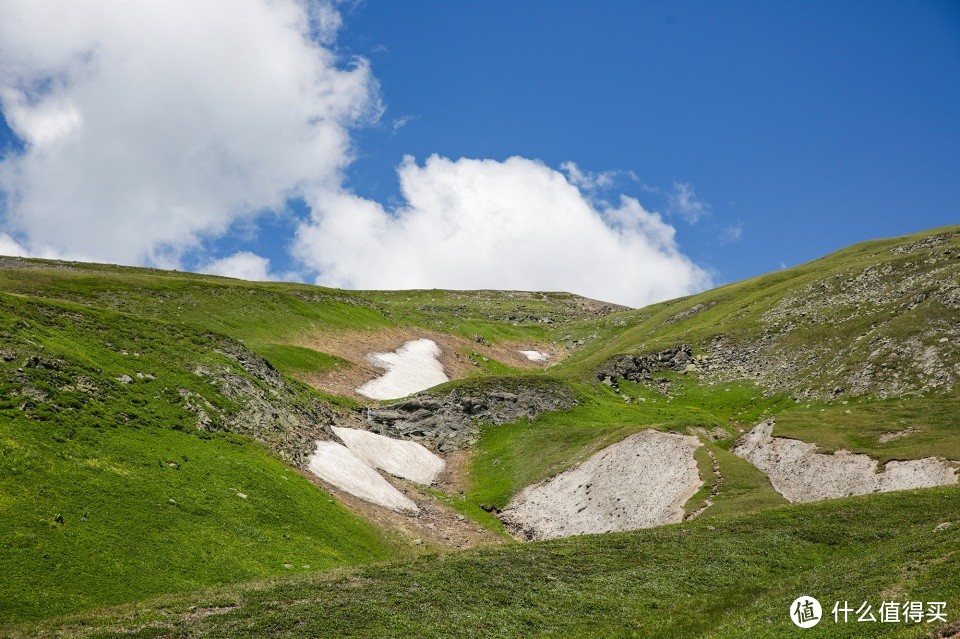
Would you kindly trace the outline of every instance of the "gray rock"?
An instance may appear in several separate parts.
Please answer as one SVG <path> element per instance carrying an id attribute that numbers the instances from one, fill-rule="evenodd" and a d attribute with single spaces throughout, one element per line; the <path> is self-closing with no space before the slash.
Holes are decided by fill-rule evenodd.
<path id="1" fill-rule="evenodd" d="M 498 386 L 482 388 L 458 388 L 438 397 L 423 393 L 384 408 L 368 408 L 365 412 L 366 420 L 371 431 L 387 436 L 417 441 L 444 453 L 461 449 L 476 442 L 480 431 L 480 424 L 502 424 L 522 418 L 535 418 L 540 412 L 568 408 L 577 404 L 572 392 L 562 384 L 524 384 L 512 383 L 509 388 Z"/>

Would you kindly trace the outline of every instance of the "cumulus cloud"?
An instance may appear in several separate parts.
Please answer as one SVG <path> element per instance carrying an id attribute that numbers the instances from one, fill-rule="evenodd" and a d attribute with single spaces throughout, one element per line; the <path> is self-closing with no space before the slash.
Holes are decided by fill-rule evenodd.
<path id="1" fill-rule="evenodd" d="M 515 157 L 503 161 L 462 159 L 456 161 L 433 155 L 421 166 L 408 156 L 397 170 L 405 204 L 395 211 L 346 191 L 318 193 L 311 203 L 314 217 L 299 228 L 294 249 L 296 256 L 319 273 L 318 283 L 344 287 L 373 288 L 480 288 L 564 290 L 636 306 L 701 290 L 711 284 L 709 275 L 678 250 L 674 229 L 657 214 L 646 211 L 636 199 L 623 196 L 617 204 L 595 203 L 563 174 L 533 160 Z"/>
<path id="2" fill-rule="evenodd" d="M 202 273 L 217 275 L 252 281 L 264 281 L 281 279 L 271 273 L 270 266 L 270 260 L 248 251 L 240 251 L 230 256 L 208 262 L 200 266 L 197 270 Z"/>
<path id="3" fill-rule="evenodd" d="M 441 287 L 567 290 L 604 299 L 638 305 L 703 289 L 711 278 L 678 250 L 673 228 L 629 196 L 612 203 L 597 199 L 596 192 L 610 192 L 625 171 L 589 172 L 570 162 L 556 170 L 522 157 L 504 161 L 430 158 L 421 166 L 409 158 L 397 169 L 405 204 L 392 210 L 345 189 L 343 171 L 352 162 L 351 133 L 355 127 L 379 121 L 383 111 L 376 80 L 365 59 L 342 60 L 335 51 L 341 18 L 331 0 L 141 0 L 65 1 L 0 2 L 0 110 L 22 143 L 0 160 L 0 252 L 180 268 L 185 261 L 207 272 L 251 279 L 298 278 L 296 273 L 274 273 L 267 258 L 244 251 L 216 260 L 203 257 L 207 246 L 226 233 L 255 227 L 258 214 L 284 208 L 291 198 L 303 198 L 313 211 L 298 229 L 292 255 L 322 283 L 365 288 Z M 669 208 L 694 221 L 707 210 L 687 184 L 678 184 Z M 407 124 L 412 116 L 399 116 L 382 129 L 389 134 Z"/>
<path id="4" fill-rule="evenodd" d="M 668 196 L 668 212 L 678 215 L 690 224 L 695 224 L 709 212 L 709 206 L 698 198 L 692 186 L 688 183 L 678 183 L 674 182 L 672 191 Z"/>
<path id="5" fill-rule="evenodd" d="M 0 255 L 7 256 L 23 257 L 28 255 L 26 249 L 7 234 L 3 233 L 0 233 Z"/>
<path id="6" fill-rule="evenodd" d="M 337 187 L 342 169 L 351 161 L 349 128 L 380 113 L 376 83 L 365 60 L 340 61 L 330 47 L 340 25 L 340 15 L 327 3 L 304 0 L 174 0 L 88 1 L 80 3 L 33 0 L 0 3 L 0 109 L 26 149 L 0 161 L 0 189 L 5 197 L 5 230 L 16 233 L 30 253 L 97 260 L 175 266 L 183 252 L 200 246 L 204 239 L 224 233 L 234 222 L 267 209 L 277 209 L 304 188 Z"/>

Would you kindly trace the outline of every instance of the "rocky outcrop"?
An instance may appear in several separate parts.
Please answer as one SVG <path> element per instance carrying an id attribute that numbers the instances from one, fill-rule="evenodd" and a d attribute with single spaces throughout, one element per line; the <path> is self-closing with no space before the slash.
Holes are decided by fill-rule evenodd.
<path id="1" fill-rule="evenodd" d="M 684 372 L 695 368 L 692 347 L 688 344 L 684 344 L 661 351 L 649 354 L 637 355 L 624 355 L 618 356 L 612 360 L 602 369 L 596 373 L 597 380 L 612 386 L 616 386 L 619 379 L 637 382 L 649 381 L 652 373 L 665 371 Z"/>
<path id="2" fill-rule="evenodd" d="M 304 390 L 293 387 L 282 374 L 269 363 L 247 349 L 241 344 L 225 338 L 215 338 L 216 351 L 237 365 L 198 366 L 193 373 L 208 379 L 221 394 L 239 407 L 235 412 L 218 408 L 199 395 L 184 389 L 180 390 L 183 406 L 196 414 L 198 428 L 210 431 L 228 431 L 250 436 L 264 444 L 277 456 L 300 468 L 306 468 L 318 440 L 333 439 L 331 425 L 354 425 L 358 420 L 348 413 L 339 411 L 317 400 Z"/>
<path id="3" fill-rule="evenodd" d="M 756 302 L 752 308 L 736 309 L 737 300 L 725 300 L 727 317 L 760 320 L 749 329 L 739 329 L 695 343 L 697 356 L 685 345 L 650 354 L 618 356 L 596 375 L 598 379 L 616 387 L 617 378 L 648 382 L 653 372 L 696 372 L 707 384 L 747 379 L 763 387 L 768 394 L 786 394 L 801 402 L 808 399 L 829 400 L 839 396 L 903 397 L 950 391 L 960 383 L 960 235 L 953 231 L 892 248 L 875 263 L 810 279 L 787 294 Z M 680 322 L 710 307 L 703 302 L 673 316 L 664 323 Z"/>
<path id="4" fill-rule="evenodd" d="M 711 308 L 716 305 L 717 301 L 712 301 L 708 303 L 699 303 L 685 310 L 679 312 L 664 321 L 664 324 L 672 324 L 689 318 L 699 314 Z"/>
<path id="5" fill-rule="evenodd" d="M 577 405 L 571 390 L 562 384 L 531 384 L 514 383 L 478 388 L 456 388 L 442 395 L 421 393 L 403 401 L 381 408 L 366 409 L 366 420 L 370 431 L 391 437 L 421 442 L 441 452 L 448 452 L 466 447 L 476 442 L 479 435 L 479 423 L 502 424 L 522 418 L 534 419 L 540 412 L 564 409 Z"/>

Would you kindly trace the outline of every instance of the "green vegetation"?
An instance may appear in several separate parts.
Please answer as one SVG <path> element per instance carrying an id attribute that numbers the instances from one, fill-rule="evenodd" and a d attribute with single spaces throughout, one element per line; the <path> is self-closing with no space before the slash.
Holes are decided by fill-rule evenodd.
<path id="1" fill-rule="evenodd" d="M 754 384 L 733 382 L 716 387 L 703 386 L 692 376 L 666 374 L 656 376 L 670 384 L 672 396 L 666 396 L 642 384 L 621 382 L 622 396 L 603 386 L 576 384 L 579 405 L 571 409 L 542 414 L 533 423 L 525 420 L 498 426 L 485 426 L 471 463 L 472 488 L 467 498 L 478 505 L 490 505 L 500 509 L 524 486 L 540 481 L 582 461 L 601 449 L 641 430 L 649 428 L 694 434 L 700 429 L 717 429 L 729 447 L 736 426 L 751 424 L 793 403 L 781 397 L 765 397 Z M 768 482 L 765 487 L 772 495 L 760 488 L 759 480 L 744 477 L 737 490 L 747 490 L 747 486 L 764 491 L 764 496 L 755 495 L 759 504 L 779 503 Z M 731 471 L 738 480 L 744 475 L 741 464 L 750 465 L 729 453 L 723 456 L 722 467 L 731 464 Z M 734 501 L 732 494 L 723 498 Z"/>
<path id="2" fill-rule="evenodd" d="M 59 302 L 42 302 L 0 294 L 0 446 L 0 567 L 6 586 L 0 590 L 0 620 L 23 620 L 230 581 L 379 560 L 398 553 L 379 531 L 335 503 L 330 496 L 244 436 L 196 429 L 195 416 L 184 405 L 187 392 L 227 416 L 241 408 L 194 371 L 199 367 L 223 367 L 238 376 L 246 373 L 218 351 L 216 340 L 185 327 Z M 291 386 L 290 404 L 309 402 L 309 389 Z"/>
<path id="3" fill-rule="evenodd" d="M 512 539 L 501 521 L 492 514 L 484 510 L 462 495 L 451 495 L 435 489 L 427 487 L 423 489 L 452 510 L 465 516 L 492 532 L 506 539 Z"/>
<path id="4" fill-rule="evenodd" d="M 108 636 L 127 628 L 136 636 L 329 636 L 532 636 L 785 636 L 793 631 L 781 611 L 801 592 L 832 599 L 946 599 L 957 609 L 960 489 L 932 490 L 788 507 L 761 471 L 729 451 L 740 432 L 775 414 L 775 434 L 817 443 L 825 452 L 847 448 L 884 461 L 937 455 L 960 460 L 960 385 L 942 382 L 957 377 L 960 316 L 960 226 L 896 239 L 863 243 L 805 265 L 638 310 L 596 313 L 600 305 L 567 294 L 476 291 L 343 291 L 297 284 L 253 283 L 211 276 L 90 264 L 11 259 L 0 264 L 0 515 L 0 622 L 19 624 L 10 634 L 52 633 L 63 622 L 72 636 Z M 429 491 L 439 502 L 503 536 L 505 528 L 488 510 L 503 508 L 519 490 L 568 468 L 608 445 L 647 427 L 698 436 L 705 442 L 696 455 L 705 484 L 686 510 L 712 503 L 689 525 L 419 558 L 394 534 L 349 512 L 290 466 L 295 459 L 285 439 L 290 422 L 327 423 L 324 416 L 360 405 L 308 386 L 318 375 L 350 369 L 355 362 L 303 346 L 347 335 L 414 330 L 465 338 L 462 361 L 474 363 L 467 376 L 432 391 L 487 385 L 568 388 L 579 401 L 573 408 L 483 429 L 471 459 L 466 496 Z M 615 389 L 597 382 L 596 373 L 619 354 L 649 354 L 687 342 L 697 357 L 716 352 L 721 341 L 729 361 L 697 359 L 689 372 L 659 371 L 642 383 L 620 380 Z M 568 356 L 545 370 L 513 369 L 483 347 L 546 344 Z M 828 627 L 831 636 L 867 636 L 879 625 Z M 183 593 L 220 584 L 219 590 L 129 605 L 165 593 Z M 36 627 L 21 624 L 75 611 L 81 616 Z M 891 636 L 916 636 L 918 628 L 882 627 Z M 278 580 L 237 587 L 223 585 L 276 576 Z M 126 605 L 97 614 L 82 611 L 118 604 Z"/>
<path id="5" fill-rule="evenodd" d="M 41 423 L 17 422 L 0 425 L 0 567 L 5 583 L 0 600 L 0 618 L 9 621 L 34 619 L 67 612 L 217 584 L 383 559 L 396 553 L 380 534 L 260 447 L 236 436 L 212 436 L 203 440 L 193 434 L 147 426 L 131 432 L 128 427 L 76 428 L 62 438 Z"/>
<path id="6" fill-rule="evenodd" d="M 283 344 L 261 344 L 255 343 L 250 345 L 251 349 L 287 375 L 298 378 L 325 372 L 350 364 L 342 358 L 299 346 Z"/>
<path id="7" fill-rule="evenodd" d="M 960 488 L 886 494 L 774 509 L 745 516 L 723 517 L 632 533 L 585 536 L 556 541 L 503 546 L 390 564 L 218 589 L 186 597 L 169 597 L 27 627 L 9 636 L 114 637 L 377 637 L 714 637 L 748 636 L 760 639 L 798 636 L 788 616 L 789 603 L 802 594 L 819 598 L 826 617 L 804 637 L 918 637 L 937 628 L 939 624 L 860 622 L 834 623 L 831 611 L 835 601 L 870 602 L 875 612 L 882 601 L 945 601 L 951 619 L 960 603 L 960 520 Z"/>
<path id="8" fill-rule="evenodd" d="M 559 364 L 565 375 L 587 379 L 608 359 L 616 354 L 652 352 L 682 343 L 692 344 L 699 353 L 718 335 L 735 344 L 761 337 L 768 328 L 763 317 L 785 301 L 797 298 L 796 307 L 808 300 L 818 305 L 817 312 L 789 318 L 795 324 L 782 354 L 786 355 L 830 344 L 843 351 L 843 362 L 849 370 L 861 366 L 871 351 L 865 348 L 851 348 L 864 333 L 877 328 L 876 335 L 897 338 L 921 335 L 932 326 L 944 325 L 957 318 L 957 310 L 927 303 L 909 304 L 911 296 L 931 292 L 937 284 L 957 280 L 960 264 L 956 257 L 960 248 L 960 226 L 948 226 L 905 237 L 861 243 L 797 267 L 726 285 L 697 295 L 656 304 L 637 311 L 609 316 L 593 323 L 592 330 L 599 338 L 588 340 L 575 356 Z M 897 247 L 914 245 L 939 234 L 947 239 L 941 244 L 918 252 L 891 252 Z M 800 371 L 809 378 L 821 378 L 826 388 L 837 373 L 813 366 Z M 885 288 L 887 295 L 866 303 L 853 299 L 853 293 Z M 944 258 L 942 265 L 931 266 L 928 258 L 935 253 Z M 899 286 L 907 277 L 916 279 L 900 293 Z M 816 287 L 818 282 L 826 282 L 826 288 Z M 869 277 L 862 276 L 869 269 Z"/>
<path id="9" fill-rule="evenodd" d="M 892 459 L 913 459 L 932 456 L 960 459 L 960 392 L 953 392 L 906 399 L 836 401 L 826 405 L 813 405 L 778 414 L 776 433 L 780 435 L 815 442 L 827 452 L 842 449 L 868 454 L 884 463 Z M 899 433 L 903 436 L 887 442 L 880 442 L 880 435 Z"/>

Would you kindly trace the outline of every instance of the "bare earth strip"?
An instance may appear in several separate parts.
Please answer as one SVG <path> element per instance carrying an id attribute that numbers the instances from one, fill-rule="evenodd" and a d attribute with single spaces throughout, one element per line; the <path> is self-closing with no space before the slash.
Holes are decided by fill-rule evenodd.
<path id="1" fill-rule="evenodd" d="M 882 471 L 878 471 L 878 461 L 868 456 L 841 450 L 831 454 L 818 453 L 816 444 L 791 439 L 771 436 L 775 420 L 770 417 L 741 438 L 733 450 L 735 454 L 751 462 L 767 475 L 775 489 L 791 502 L 806 502 L 854 495 L 956 484 L 958 480 L 956 462 L 935 457 L 913 460 L 888 462 Z"/>
<path id="2" fill-rule="evenodd" d="M 702 484 L 693 452 L 701 445 L 698 438 L 648 430 L 630 436 L 598 452 L 579 465 L 542 483 L 524 488 L 510 503 L 502 514 L 502 520 L 528 538 L 545 539 L 584 534 L 631 530 L 681 522 L 684 514 L 684 505 Z"/>

